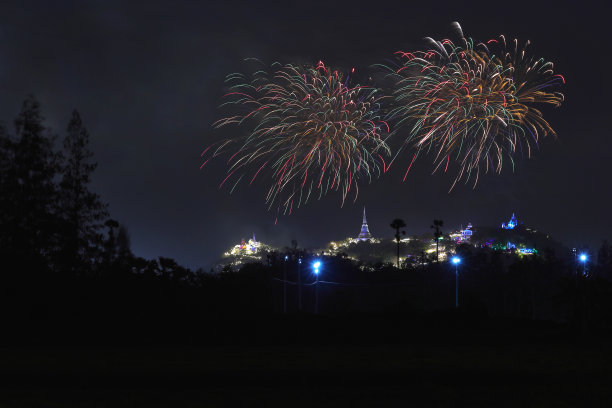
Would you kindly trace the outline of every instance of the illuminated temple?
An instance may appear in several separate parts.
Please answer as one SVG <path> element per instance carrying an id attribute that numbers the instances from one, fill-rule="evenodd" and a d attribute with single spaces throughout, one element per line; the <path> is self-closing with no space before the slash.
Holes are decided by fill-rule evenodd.
<path id="1" fill-rule="evenodd" d="M 256 255 L 261 244 L 260 242 L 256 241 L 255 234 L 253 234 L 253 238 L 248 240 L 246 243 L 244 238 L 242 239 L 240 244 L 235 246 L 229 251 L 224 254 L 225 256 L 236 255 Z"/>
<path id="2" fill-rule="evenodd" d="M 504 229 L 509 229 L 507 230 L 514 229 L 517 225 L 518 223 L 514 213 L 513 213 L 511 218 L 507 224 L 503 223 L 502 224 L 501 228 Z"/>

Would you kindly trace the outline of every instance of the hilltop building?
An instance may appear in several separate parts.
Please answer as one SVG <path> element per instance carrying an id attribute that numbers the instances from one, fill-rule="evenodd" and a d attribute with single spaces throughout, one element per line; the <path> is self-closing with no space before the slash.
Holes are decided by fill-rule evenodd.
<path id="1" fill-rule="evenodd" d="M 275 249 L 270 246 L 256 240 L 254 233 L 253 237 L 247 241 L 243 238 L 239 244 L 234 246 L 228 251 L 223 254 L 221 264 L 229 264 L 234 267 L 238 267 L 249 262 L 258 262 L 263 261 L 267 253 Z"/>
<path id="2" fill-rule="evenodd" d="M 461 230 L 462 238 L 465 241 L 470 239 L 473 234 L 472 225 L 471 223 L 468 223 L 467 227 L 465 229 Z"/>
<path id="3" fill-rule="evenodd" d="M 470 242 L 473 234 L 473 227 L 471 223 L 468 223 L 465 229 L 461 225 L 461 228 L 455 231 L 449 233 L 449 238 L 457 244 Z"/>
<path id="4" fill-rule="evenodd" d="M 501 228 L 504 229 L 510 230 L 515 228 L 518 224 L 517 220 L 514 213 L 513 213 L 511 218 L 507 225 L 506 223 L 505 225 L 503 222 Z"/>
<path id="5" fill-rule="evenodd" d="M 362 225 L 360 232 L 358 236 L 358 239 L 363 241 L 368 240 L 373 238 L 369 230 L 368 224 L 367 223 L 365 206 L 364 205 Z"/>
<path id="6" fill-rule="evenodd" d="M 256 240 L 254 232 L 253 237 L 246 242 L 244 238 L 242 239 L 240 244 L 235 246 L 229 251 L 224 254 L 226 256 L 235 255 L 233 256 L 242 255 L 253 255 L 257 253 L 261 245 L 261 243 Z"/>

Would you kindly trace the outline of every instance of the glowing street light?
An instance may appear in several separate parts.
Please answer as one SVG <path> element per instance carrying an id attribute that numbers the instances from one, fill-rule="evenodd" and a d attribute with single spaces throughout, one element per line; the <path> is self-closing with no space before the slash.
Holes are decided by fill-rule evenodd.
<path id="1" fill-rule="evenodd" d="M 457 256 L 453 256 L 451 259 L 451 262 L 455 265 L 456 285 L 456 303 L 455 307 L 458 308 L 459 304 L 458 303 L 458 266 L 462 259 Z"/>
<path id="2" fill-rule="evenodd" d="M 315 306 L 314 310 L 315 314 L 318 314 L 318 293 L 319 269 L 321 265 L 321 262 L 317 260 L 317 261 L 314 262 L 312 266 L 313 266 L 316 279 L 315 284 Z"/>

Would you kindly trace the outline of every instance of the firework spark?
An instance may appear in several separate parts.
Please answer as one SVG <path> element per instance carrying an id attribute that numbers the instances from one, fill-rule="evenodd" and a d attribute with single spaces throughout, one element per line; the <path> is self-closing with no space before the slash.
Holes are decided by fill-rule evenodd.
<path id="1" fill-rule="evenodd" d="M 211 158 L 229 152 L 227 175 L 219 187 L 231 182 L 233 191 L 242 180 L 251 184 L 259 177 L 268 180 L 269 186 L 266 201 L 271 209 L 275 202 L 284 213 L 292 213 L 293 207 L 303 205 L 312 197 L 320 198 L 332 190 L 341 192 L 343 204 L 352 188 L 357 198 L 359 180 L 369 180 L 387 170 L 389 165 L 383 159 L 391 155 L 385 139 L 389 132 L 389 126 L 382 118 L 381 103 L 384 98 L 377 89 L 368 86 L 350 85 L 350 78 L 320 63 L 314 67 L 274 64 L 272 74 L 259 70 L 248 80 L 244 75 L 233 74 L 226 77 L 230 87 L 225 104 L 241 112 L 217 121 L 213 126 L 220 127 L 235 124 L 248 128 L 247 136 L 225 140 L 202 153 L 205 163 Z"/>
<path id="2" fill-rule="evenodd" d="M 499 174 L 505 158 L 514 165 L 514 156 L 518 150 L 530 157 L 533 146 L 537 146 L 540 135 L 556 134 L 535 104 L 547 104 L 559 107 L 564 98 L 562 94 L 551 89 L 565 82 L 563 76 L 553 74 L 553 63 L 527 56 L 528 40 L 522 48 L 516 39 L 508 45 L 504 36 L 475 44 L 471 38 L 464 38 L 458 22 L 454 24 L 461 37 L 459 46 L 449 40 L 438 41 L 428 38 L 433 48 L 424 52 L 396 52 L 403 64 L 397 69 L 393 69 L 391 74 L 395 79 L 394 108 L 389 115 L 401 125 L 408 125 L 409 131 L 404 143 L 416 148 L 411 164 L 421 152 L 434 152 L 434 172 L 443 167 L 447 172 L 450 162 L 457 163 L 459 168 L 451 190 L 458 180 L 474 178 L 474 187 L 481 172 L 486 173 L 492 169 Z"/>

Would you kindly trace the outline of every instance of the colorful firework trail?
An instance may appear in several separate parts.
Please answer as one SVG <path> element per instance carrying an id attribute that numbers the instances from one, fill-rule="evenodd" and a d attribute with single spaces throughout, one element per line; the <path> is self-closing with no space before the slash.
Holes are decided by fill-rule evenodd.
<path id="1" fill-rule="evenodd" d="M 330 191 L 340 191 L 343 203 L 352 189 L 357 198 L 359 180 L 372 178 L 387 170 L 384 158 L 391 155 L 384 138 L 389 134 L 389 129 L 380 112 L 383 97 L 377 89 L 366 86 L 350 86 L 348 78 L 320 63 L 315 67 L 274 64 L 272 75 L 260 70 L 255 73 L 249 82 L 243 74 L 230 74 L 225 81 L 231 86 L 225 104 L 242 112 L 215 122 L 217 128 L 232 124 L 249 127 L 247 137 L 227 139 L 201 153 L 206 162 L 219 154 L 230 152 L 227 175 L 219 187 L 231 182 L 232 192 L 242 180 L 251 184 L 258 178 L 268 178 L 270 185 L 266 199 L 270 209 L 276 203 L 283 213 L 291 213 L 294 207 L 305 203 L 313 196 L 320 198 Z"/>
<path id="2" fill-rule="evenodd" d="M 435 48 L 424 52 L 396 52 L 403 64 L 399 69 L 393 69 L 391 75 L 395 78 L 394 103 L 390 116 L 398 121 L 398 125 L 408 125 L 410 130 L 404 142 L 416 148 L 406 174 L 421 151 L 433 151 L 435 171 L 443 166 L 446 173 L 450 161 L 458 163 L 459 169 L 451 190 L 458 180 L 465 179 L 466 183 L 473 177 L 475 186 L 483 166 L 485 173 L 492 169 L 500 173 L 505 157 L 514 165 L 513 157 L 517 150 L 524 152 L 530 157 L 533 144 L 537 145 L 540 135 L 556 134 L 534 104 L 550 104 L 559 107 L 563 99 L 563 94 L 549 90 L 565 82 L 563 76 L 553 74 L 553 63 L 527 56 L 526 50 L 529 40 L 521 49 L 516 39 L 508 45 L 504 36 L 475 44 L 473 40 L 464 36 L 458 23 L 453 23 L 462 37 L 459 46 L 447 39 L 440 42 L 429 38 Z"/>

